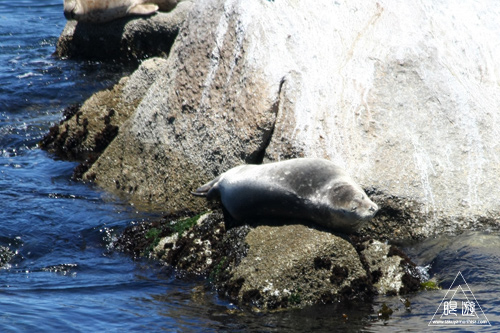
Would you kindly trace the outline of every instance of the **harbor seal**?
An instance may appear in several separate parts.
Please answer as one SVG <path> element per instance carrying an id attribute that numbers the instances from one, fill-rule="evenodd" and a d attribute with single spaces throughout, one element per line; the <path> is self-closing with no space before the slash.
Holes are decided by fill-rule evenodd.
<path id="1" fill-rule="evenodd" d="M 155 14 L 158 10 L 169 11 L 176 6 L 178 0 L 64 0 L 64 14 L 67 20 L 75 20 L 80 22 L 97 23 L 105 23 L 120 18 L 134 15 L 145 16 Z"/>
<path id="2" fill-rule="evenodd" d="M 299 158 L 280 162 L 258 165 L 242 165 L 229 170 L 192 192 L 193 195 L 205 197 L 209 200 L 220 199 L 226 217 L 237 223 L 262 222 L 274 221 L 279 222 L 295 221 L 315 224 L 335 231 L 346 232 L 356 231 L 362 224 L 372 218 L 378 210 L 378 206 L 369 199 L 361 187 L 355 183 L 349 175 L 341 168 L 328 160 L 316 158 Z"/>

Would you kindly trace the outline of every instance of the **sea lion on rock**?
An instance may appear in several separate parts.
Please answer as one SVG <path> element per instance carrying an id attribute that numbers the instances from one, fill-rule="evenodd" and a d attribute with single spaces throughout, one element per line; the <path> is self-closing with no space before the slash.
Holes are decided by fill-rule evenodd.
<path id="1" fill-rule="evenodd" d="M 310 222 L 336 231 L 347 232 L 355 231 L 366 221 L 372 218 L 378 210 L 378 206 L 369 199 L 361 187 L 355 183 L 349 175 L 341 168 L 329 160 L 314 158 L 300 158 L 280 162 L 258 165 L 242 165 L 229 170 L 199 188 L 191 194 L 205 197 L 209 200 L 220 198 L 225 214 L 238 223 L 243 223 L 265 221 L 286 221 Z"/>
<path id="2" fill-rule="evenodd" d="M 135 15 L 145 16 L 154 14 L 159 10 L 168 11 L 174 8 L 177 4 L 177 0 L 64 0 L 64 15 L 69 20 L 76 20 L 80 22 L 99 23 L 105 23 L 123 17 Z"/>

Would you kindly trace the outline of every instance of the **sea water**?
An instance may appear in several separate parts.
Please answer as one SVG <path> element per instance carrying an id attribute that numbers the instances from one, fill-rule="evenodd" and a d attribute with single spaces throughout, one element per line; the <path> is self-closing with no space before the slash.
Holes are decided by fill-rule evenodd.
<path id="1" fill-rule="evenodd" d="M 60 122 L 64 108 L 75 103 L 81 103 L 93 93 L 114 84 L 124 70 L 121 66 L 84 61 L 61 60 L 52 56 L 57 40 L 65 24 L 62 0 L 0 0 L 0 245 L 7 247 L 16 254 L 9 264 L 0 269 L 0 332 L 126 332 L 130 331 L 165 332 L 309 332 L 360 331 L 373 332 L 470 330 L 494 332 L 500 330 L 500 236 L 495 233 L 471 232 L 456 236 L 444 236 L 402 246 L 420 266 L 427 266 L 429 274 L 440 281 L 442 289 L 417 293 L 406 296 L 411 307 L 404 306 L 402 297 L 379 296 L 372 302 L 317 306 L 304 309 L 263 314 L 243 312 L 215 294 L 203 278 L 184 277 L 181 273 L 147 260 L 135 260 L 113 250 L 112 241 L 124 227 L 151 217 L 116 198 L 90 185 L 72 181 L 71 176 L 75 163 L 57 159 L 38 148 L 37 143 L 54 123 Z M 459 271 L 475 297 L 476 311 L 487 318 L 489 326 L 427 326 L 433 318 L 450 318 L 459 312 L 461 306 L 443 316 L 443 302 Z M 378 313 L 384 303 L 394 311 L 388 318 L 381 318 Z"/>

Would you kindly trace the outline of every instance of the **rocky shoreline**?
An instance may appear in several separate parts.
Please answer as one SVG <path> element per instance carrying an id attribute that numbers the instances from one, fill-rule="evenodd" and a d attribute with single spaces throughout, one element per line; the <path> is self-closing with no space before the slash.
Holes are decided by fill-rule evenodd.
<path id="1" fill-rule="evenodd" d="M 398 295 L 419 291 L 421 278 L 414 264 L 401 252 L 394 247 L 370 238 L 372 223 L 351 242 L 327 232 L 300 225 L 280 226 L 243 226 L 227 230 L 223 216 L 215 204 L 208 207 L 204 200 L 199 200 L 203 205 L 202 212 L 210 208 L 216 211 L 195 216 L 199 209 L 188 207 L 172 212 L 163 220 L 144 223 L 128 227 L 114 245 L 116 249 L 130 254 L 135 257 L 144 257 L 156 260 L 186 273 L 201 275 L 209 278 L 214 289 L 222 295 L 240 306 L 256 310 L 271 310 L 300 307 L 342 301 L 366 301 L 378 294 Z M 113 139 L 136 107 L 142 94 L 161 72 L 157 68 L 166 60 L 159 58 L 145 60 L 130 77 L 124 77 L 113 88 L 93 94 L 82 106 L 70 106 L 65 110 L 62 122 L 53 126 L 39 145 L 60 158 L 80 161 L 80 165 L 75 168 L 73 178 L 81 180 Z M 397 213 L 407 222 L 409 217 L 383 205 L 376 219 L 383 221 L 389 227 L 397 224 Z M 116 183 L 115 193 L 121 194 L 122 184 Z M 85 181 L 93 181 L 93 174 L 87 175 Z M 385 239 L 386 234 L 382 231 L 380 239 Z M 276 247 L 283 247 L 283 252 L 276 251 Z M 154 208 L 136 203 L 139 207 Z"/>
<path id="2" fill-rule="evenodd" d="M 241 307 L 260 311 L 293 308 L 344 301 L 370 301 L 376 294 L 393 295 L 403 295 L 420 290 L 422 278 L 418 269 L 398 248 L 373 239 L 351 236 L 347 240 L 324 231 L 320 231 L 304 225 L 264 226 L 251 227 L 247 225 L 226 229 L 222 212 L 215 210 L 196 216 L 179 218 L 167 217 L 160 221 L 146 222 L 128 227 L 114 244 L 114 248 L 135 256 L 153 259 L 185 273 L 205 276 L 220 294 Z"/>
<path id="3" fill-rule="evenodd" d="M 498 230 L 500 208 L 494 197 L 499 173 L 494 156 L 500 155 L 493 128 L 500 122 L 489 110 L 497 105 L 495 83 L 472 67 L 459 78 L 447 72 L 462 60 L 447 56 L 456 45 L 435 38 L 445 32 L 400 37 L 412 45 L 408 48 L 391 38 L 394 21 L 431 30 L 437 25 L 428 25 L 426 19 L 442 23 L 441 8 L 429 7 L 426 14 L 417 9 L 409 22 L 397 6 L 362 2 L 314 4 L 265 1 L 255 2 L 213 0 L 202 2 L 182 1 L 174 11 L 145 18 L 126 18 L 100 26 L 68 23 L 60 38 L 56 53 L 60 57 L 140 63 L 136 71 L 108 90 L 98 92 L 80 106 L 69 107 L 64 120 L 52 128 L 40 146 L 59 157 L 80 161 L 73 178 L 94 182 L 105 190 L 118 194 L 140 209 L 168 212 L 166 219 L 128 227 L 115 246 L 136 256 L 146 256 L 187 272 L 207 276 L 216 290 L 242 307 L 272 310 L 323 303 L 370 298 L 376 294 L 403 294 L 419 290 L 421 276 L 413 263 L 390 242 L 421 239 L 438 233 L 457 233 L 467 229 Z M 380 208 L 378 214 L 355 235 L 340 237 L 307 225 L 264 226 L 241 226 L 228 229 L 218 208 L 192 197 L 189 193 L 218 174 L 242 163 L 263 163 L 297 157 L 320 157 L 330 159 L 346 168 Z M 469 99 L 459 106 L 454 97 L 462 95 L 466 86 Z M 450 40 L 475 37 L 449 35 Z M 445 33 L 454 34 L 457 29 L 448 29 Z M 338 17 L 322 17 L 326 12 Z M 471 90 L 479 84 L 481 91 Z"/>

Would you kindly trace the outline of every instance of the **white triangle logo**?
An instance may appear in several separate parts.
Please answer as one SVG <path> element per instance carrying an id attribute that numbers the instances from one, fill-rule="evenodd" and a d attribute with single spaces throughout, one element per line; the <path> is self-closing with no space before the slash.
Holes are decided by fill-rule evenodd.
<path id="1" fill-rule="evenodd" d="M 445 295 L 428 325 L 429 326 L 491 326 L 491 325 L 464 278 L 460 270 Z"/>

